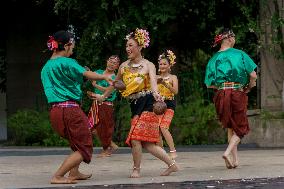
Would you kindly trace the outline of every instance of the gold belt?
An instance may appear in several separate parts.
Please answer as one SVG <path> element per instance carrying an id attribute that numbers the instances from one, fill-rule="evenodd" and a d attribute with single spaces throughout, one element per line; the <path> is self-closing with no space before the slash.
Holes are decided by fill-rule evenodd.
<path id="1" fill-rule="evenodd" d="M 131 100 L 135 100 L 141 98 L 139 97 L 143 97 L 147 95 L 152 93 L 152 91 L 148 90 L 146 91 L 142 91 L 132 94 L 127 97 L 127 99 Z"/>

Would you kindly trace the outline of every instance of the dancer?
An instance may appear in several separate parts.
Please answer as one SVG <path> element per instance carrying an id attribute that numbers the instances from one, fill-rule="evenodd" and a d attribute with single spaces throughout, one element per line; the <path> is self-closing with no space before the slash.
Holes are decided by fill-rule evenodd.
<path id="1" fill-rule="evenodd" d="M 172 75 L 170 72 L 172 66 L 176 63 L 175 61 L 176 57 L 172 51 L 168 50 L 167 51 L 160 55 L 158 60 L 159 62 L 159 74 L 157 78 L 158 86 L 158 90 L 160 94 L 163 98 L 167 105 L 167 109 L 165 113 L 161 115 L 160 126 L 161 132 L 165 139 L 167 144 L 168 144 L 170 151 L 169 155 L 174 160 L 177 156 L 176 151 L 173 139 L 169 129 L 172 119 L 174 115 L 174 109 L 175 111 L 176 103 L 174 97 L 178 92 L 178 80 L 176 76 L 177 75 Z M 161 138 L 161 147 L 163 143 L 162 140 L 162 136 Z"/>
<path id="2" fill-rule="evenodd" d="M 79 172 L 79 166 L 82 161 L 88 164 L 91 160 L 93 149 L 92 135 L 88 127 L 88 121 L 87 117 L 81 109 L 79 103 L 82 96 L 82 92 L 80 88 L 83 81 L 83 76 L 91 80 L 106 80 L 110 82 L 113 81 L 106 75 L 101 75 L 87 70 L 78 64 L 76 60 L 67 57 L 72 55 L 75 44 L 72 36 L 69 32 L 63 31 L 58 31 L 52 36 L 50 38 L 47 44 L 49 49 L 54 53 L 44 66 L 41 72 L 41 78 L 45 94 L 48 102 L 51 106 L 50 113 L 50 117 L 51 125 L 56 132 L 62 137 L 68 140 L 70 146 L 73 151 L 65 160 L 53 176 L 50 182 L 52 184 L 73 184 L 78 182 L 75 180 L 84 180 L 90 178 L 91 174 L 86 175 Z M 69 177 L 65 178 L 65 174 L 69 172 Z"/>
<path id="3" fill-rule="evenodd" d="M 215 37 L 214 46 L 221 44 L 219 51 L 209 60 L 206 70 L 205 83 L 208 88 L 212 88 L 216 90 L 214 98 L 214 102 L 217 114 L 223 128 L 228 128 L 228 146 L 222 157 L 225 161 L 227 169 L 236 168 L 239 164 L 237 148 L 240 141 L 249 131 L 248 119 L 246 114 L 248 99 L 247 94 L 256 84 L 257 75 L 255 71 L 256 65 L 250 57 L 243 51 L 233 48 L 235 41 L 235 35 L 231 29 L 225 28 L 220 34 Z M 228 156 L 232 153 L 232 161 Z"/>
<path id="4" fill-rule="evenodd" d="M 91 127 L 92 133 L 98 137 L 102 145 L 103 149 L 97 157 L 109 157 L 114 151 L 118 149 L 118 146 L 112 141 L 112 137 L 114 130 L 115 123 L 114 116 L 114 110 L 113 103 L 117 96 L 116 91 L 117 90 L 113 90 L 111 94 L 102 102 L 98 103 L 94 94 L 102 95 L 105 91 L 108 86 L 109 88 L 109 83 L 104 80 L 98 81 L 92 81 L 92 85 L 94 86 L 94 93 L 87 95 L 92 99 L 94 99 L 88 115 L 88 117 Z M 114 80 L 116 76 L 114 71 L 118 69 L 120 61 L 119 57 L 116 55 L 111 55 L 107 61 L 106 67 L 105 71 L 100 69 L 95 71 L 98 74 L 104 74 L 109 76 Z"/>
<path id="5" fill-rule="evenodd" d="M 153 104 L 155 100 L 162 100 L 157 88 L 156 69 L 153 63 L 142 57 L 141 50 L 149 46 L 150 39 L 149 34 L 146 30 L 141 29 L 137 29 L 126 36 L 127 41 L 126 46 L 126 51 L 129 59 L 121 64 L 116 79 L 121 80 L 122 79 L 126 86 L 126 90 L 122 91 L 122 96 L 129 99 L 132 115 L 131 124 L 131 128 L 127 138 L 126 142 L 132 149 L 133 163 L 134 161 L 133 171 L 130 177 L 135 178 L 140 177 L 140 169 L 142 154 L 142 147 L 155 156 L 166 163 L 168 165 L 168 169 L 161 173 L 162 176 L 167 176 L 174 172 L 178 171 L 178 168 L 176 164 L 162 148 L 157 144 L 159 141 L 159 118 L 153 111 Z M 108 96 L 108 92 L 112 89 L 108 89 L 103 95 Z"/>

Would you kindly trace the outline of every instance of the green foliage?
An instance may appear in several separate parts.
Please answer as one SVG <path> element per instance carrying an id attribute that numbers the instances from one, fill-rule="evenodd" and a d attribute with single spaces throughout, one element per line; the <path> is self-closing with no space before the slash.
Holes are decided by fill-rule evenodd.
<path id="1" fill-rule="evenodd" d="M 49 121 L 48 112 L 38 112 L 34 110 L 20 110 L 8 118 L 8 131 L 9 143 L 12 145 L 30 145 L 35 146 L 39 145 L 44 146 L 66 146 L 68 143 L 63 139 L 56 134 L 55 134 L 50 125 Z"/>
<path id="2" fill-rule="evenodd" d="M 260 118 L 264 120 L 277 119 L 284 119 L 284 112 L 275 112 L 263 109 L 262 109 L 260 114 Z"/>
<path id="3" fill-rule="evenodd" d="M 226 142 L 226 137 L 225 133 L 221 128 L 216 118 L 216 115 L 214 106 L 211 102 L 209 105 L 205 105 L 204 100 L 198 98 L 193 101 L 177 106 L 174 118 L 171 127 L 174 135 L 175 143 L 181 145 L 204 144 L 222 144 Z"/>
<path id="4" fill-rule="evenodd" d="M 66 18 L 66 23 L 75 26 L 77 34 L 80 38 L 76 46 L 76 57 L 81 65 L 88 66 L 93 70 L 104 67 L 106 58 L 112 54 L 118 54 L 122 60 L 126 59 L 125 52 L 125 35 L 137 27 L 145 28 L 150 32 L 151 44 L 144 52 L 146 58 L 155 63 L 160 52 L 165 49 L 172 49 L 177 56 L 177 64 L 172 71 L 179 77 L 180 89 L 177 99 L 178 103 L 172 127 L 177 144 L 196 144 L 219 143 L 225 142 L 224 137 L 215 116 L 214 108 L 211 102 L 212 93 L 208 92 L 203 83 L 205 67 L 210 56 L 217 49 L 212 49 L 211 46 L 214 36 L 222 26 L 231 27 L 237 35 L 237 42 L 236 47 L 245 50 L 257 61 L 257 42 L 260 32 L 258 25 L 259 11 L 259 0 L 233 0 L 229 1 L 219 0 L 154 0 L 132 1 L 110 0 L 91 0 L 87 1 L 77 0 L 55 0 L 54 11 L 62 18 Z M 55 145 L 57 135 L 47 125 L 43 126 L 38 119 L 37 113 L 33 112 L 26 113 L 22 112 L 18 115 L 11 123 L 10 134 L 19 143 L 24 144 L 33 137 L 30 133 L 40 136 L 39 131 L 45 129 L 48 136 L 39 142 L 30 142 L 30 145 L 37 143 L 47 145 Z M 116 125 L 114 139 L 123 145 L 130 127 L 130 111 L 128 103 L 124 100 L 118 100 L 115 107 L 116 111 Z M 84 95 L 82 109 L 87 113 L 91 104 L 90 100 Z M 84 92 L 91 89 L 88 83 L 83 88 Z"/>
<path id="5" fill-rule="evenodd" d="M 208 93 L 203 83 L 205 67 L 210 56 L 216 49 L 212 49 L 211 46 L 214 37 L 221 27 L 231 27 L 237 35 L 236 38 L 237 42 L 235 47 L 246 51 L 254 60 L 258 61 L 258 54 L 257 50 L 258 38 L 260 30 L 258 26 L 259 4 L 258 0 L 246 0 L 242 1 L 236 0 L 229 1 L 215 0 L 175 0 L 177 1 L 167 0 L 125 1 L 113 0 L 92 0 L 88 1 L 72 0 L 55 0 L 54 10 L 58 15 L 63 16 L 67 15 L 68 23 L 72 23 L 77 29 L 78 34 L 81 38 L 76 48 L 77 59 L 81 65 L 86 65 L 92 69 L 97 69 L 103 67 L 108 56 L 112 54 L 118 54 L 122 60 L 126 60 L 125 51 L 125 36 L 132 30 L 138 27 L 147 29 L 150 33 L 151 42 L 149 48 L 145 49 L 143 53 L 147 59 L 157 64 L 157 58 L 161 51 L 165 49 L 172 49 L 177 56 L 178 66 L 175 66 L 173 71 L 182 81 L 183 73 L 192 76 L 182 83 L 193 83 L 195 87 L 190 89 L 192 94 L 190 98 L 194 98 L 194 94 L 204 95 L 208 97 Z M 182 103 L 188 97 L 187 92 L 181 88 L 180 92 Z"/>
<path id="6" fill-rule="evenodd" d="M 114 141 L 121 146 L 125 146 L 125 141 L 127 137 L 130 127 L 131 113 L 130 106 L 127 100 L 123 99 L 118 99 L 115 103 L 115 121 L 116 119 L 115 131 L 113 137 Z"/>
<path id="7" fill-rule="evenodd" d="M 283 11 L 284 10 L 283 3 L 283 1 L 281 5 L 280 1 L 274 0 L 261 0 L 260 2 L 261 16 L 261 20 L 259 26 L 259 30 L 260 28 L 259 34 L 264 36 L 260 39 L 260 47 L 270 51 L 276 58 L 280 59 L 284 59 L 284 35 L 283 28 L 284 24 Z"/>
<path id="8" fill-rule="evenodd" d="M 183 0 L 163 0 L 127 1 L 112 0 L 108 1 L 104 0 L 92 0 L 88 1 L 72 0 L 55 0 L 55 4 L 54 8 L 56 13 L 62 16 L 68 15 L 68 23 L 72 23 L 78 31 L 81 38 L 77 50 L 77 58 L 82 65 L 87 65 L 91 67 L 99 67 L 110 54 L 118 54 L 124 58 L 125 35 L 137 27 L 147 28 L 150 33 L 151 41 L 150 48 L 146 49 L 145 55 L 149 59 L 155 62 L 161 49 L 169 48 L 174 49 L 178 56 L 184 51 L 190 56 L 195 53 L 196 49 L 201 49 L 208 53 L 213 51 L 210 48 L 214 36 L 220 27 L 224 26 L 233 28 L 237 35 L 238 47 L 242 48 L 254 57 L 256 54 L 256 46 L 257 42 L 256 35 L 259 30 L 257 26 L 258 13 L 259 5 L 257 0 L 244 1 L 232 0 L 234 1 L 196 0 L 189 1 Z M 178 61 L 182 64 L 186 63 Z"/>

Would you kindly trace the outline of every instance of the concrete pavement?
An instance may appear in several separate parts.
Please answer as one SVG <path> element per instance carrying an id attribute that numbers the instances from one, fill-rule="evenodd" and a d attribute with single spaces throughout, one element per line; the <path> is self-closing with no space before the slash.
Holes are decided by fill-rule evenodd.
<path id="1" fill-rule="evenodd" d="M 128 178 L 132 167 L 132 157 L 129 148 L 120 148 L 117 154 L 107 158 L 95 158 L 99 151 L 96 147 L 92 162 L 88 165 L 83 163 L 80 170 L 84 173 L 92 173 L 93 175 L 91 179 L 83 181 L 71 186 L 75 187 L 82 186 L 125 184 L 159 183 L 170 182 L 196 181 L 201 180 L 217 180 L 238 179 L 261 178 L 269 178 L 284 177 L 284 149 L 260 149 L 254 148 L 242 149 L 239 151 L 240 161 L 240 166 L 236 169 L 229 170 L 225 168 L 224 162 L 221 156 L 226 146 L 222 146 L 218 148 L 193 148 L 189 147 L 185 150 L 179 149 L 177 161 L 180 171 L 167 177 L 162 177 L 158 175 L 166 168 L 165 164 L 148 153 L 143 153 L 143 158 L 141 168 L 141 178 L 135 179 Z M 51 176 L 55 172 L 66 156 L 70 152 L 68 148 L 6 148 L 0 147 L 0 188 L 31 188 L 62 187 L 67 185 L 53 185 L 49 184 Z"/>

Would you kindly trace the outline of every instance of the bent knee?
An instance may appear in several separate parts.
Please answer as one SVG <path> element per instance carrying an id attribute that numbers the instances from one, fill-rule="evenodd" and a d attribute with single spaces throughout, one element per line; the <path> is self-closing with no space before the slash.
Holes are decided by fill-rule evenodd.
<path id="1" fill-rule="evenodd" d="M 141 141 L 133 140 L 131 140 L 131 144 L 133 148 L 134 147 L 141 146 Z"/>

